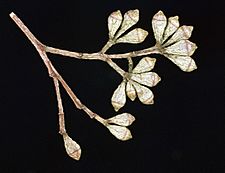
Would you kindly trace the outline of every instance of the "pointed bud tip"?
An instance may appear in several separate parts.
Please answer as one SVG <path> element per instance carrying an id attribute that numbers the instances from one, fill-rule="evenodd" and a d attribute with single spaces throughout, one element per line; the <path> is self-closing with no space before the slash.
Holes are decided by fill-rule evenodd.
<path id="1" fill-rule="evenodd" d="M 152 99 L 153 100 L 148 100 L 144 102 L 141 102 L 147 105 L 153 105 L 154 104 L 154 100 Z"/>
<path id="2" fill-rule="evenodd" d="M 76 160 L 80 160 L 81 154 L 81 149 L 79 149 L 74 152 L 69 154 L 68 152 L 68 154 L 70 157 Z"/>
<path id="3" fill-rule="evenodd" d="M 161 77 L 158 76 L 158 82 L 160 82 L 162 80 Z"/>
<path id="4" fill-rule="evenodd" d="M 198 68 L 196 65 L 193 70 L 199 69 Z"/>
<path id="5" fill-rule="evenodd" d="M 173 18 L 177 20 L 179 19 L 179 16 L 174 16 Z"/>
<path id="6" fill-rule="evenodd" d="M 163 11 L 161 10 L 160 10 L 155 14 L 159 14 L 162 15 L 160 14 L 164 15 Z"/>
<path id="7" fill-rule="evenodd" d="M 116 102 L 112 102 L 112 104 L 114 108 L 114 109 L 117 113 L 121 107 L 121 104 L 120 104 Z"/>
<path id="8" fill-rule="evenodd" d="M 191 72 L 199 68 L 197 66 L 195 63 L 192 67 L 193 68 L 189 68 L 184 72 Z"/>
<path id="9" fill-rule="evenodd" d="M 129 140 L 133 138 L 132 134 L 130 132 L 125 140 L 122 141 L 124 141 Z"/>
<path id="10" fill-rule="evenodd" d="M 133 9 L 135 10 L 130 10 L 137 15 L 139 15 L 139 10 L 137 9 Z"/>
<path id="11" fill-rule="evenodd" d="M 114 108 L 115 111 L 118 112 L 120 108 Z"/>
<path id="12" fill-rule="evenodd" d="M 134 101 L 136 97 L 136 94 L 135 97 L 129 97 L 131 101 Z"/>

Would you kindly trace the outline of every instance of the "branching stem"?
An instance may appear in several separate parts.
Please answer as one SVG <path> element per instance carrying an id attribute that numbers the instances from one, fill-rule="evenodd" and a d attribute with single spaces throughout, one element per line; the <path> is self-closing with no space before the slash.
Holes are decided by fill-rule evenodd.
<path id="1" fill-rule="evenodd" d="M 142 50 L 125 53 L 119 54 L 106 54 L 105 52 L 113 45 L 113 41 L 108 41 L 106 45 L 102 49 L 100 52 L 94 53 L 82 53 L 69 51 L 51 47 L 45 45 L 40 42 L 30 31 L 18 17 L 13 13 L 11 13 L 10 16 L 17 25 L 29 39 L 36 49 L 41 57 L 48 71 L 49 76 L 53 78 L 54 83 L 57 97 L 58 104 L 59 118 L 59 131 L 62 135 L 66 133 L 63 108 L 59 87 L 59 82 L 60 82 L 78 109 L 82 110 L 88 114 L 90 118 L 94 118 L 98 121 L 105 125 L 106 121 L 83 104 L 81 102 L 68 85 L 54 67 L 48 57 L 46 53 L 48 52 L 53 54 L 57 54 L 65 56 L 79 59 L 94 60 L 99 60 L 107 62 L 109 65 L 123 77 L 125 77 L 126 73 L 123 69 L 120 68 L 117 64 L 112 61 L 112 59 L 116 59 L 127 58 L 129 61 L 129 67 L 132 68 L 132 62 L 131 57 L 135 57 L 147 55 L 156 53 L 160 53 L 159 49 L 156 46 Z"/>

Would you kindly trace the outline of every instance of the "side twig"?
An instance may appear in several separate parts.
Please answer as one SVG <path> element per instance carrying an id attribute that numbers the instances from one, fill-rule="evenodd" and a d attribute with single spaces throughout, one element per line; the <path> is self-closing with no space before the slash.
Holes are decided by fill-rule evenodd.
<path id="1" fill-rule="evenodd" d="M 56 92 L 57 99 L 58 105 L 58 109 L 59 113 L 58 111 L 59 119 L 59 133 L 62 135 L 66 133 L 65 125 L 64 114 L 62 102 L 60 91 L 59 86 L 58 80 L 55 78 L 53 78 L 54 83 Z"/>
<path id="2" fill-rule="evenodd" d="M 81 53 L 72 51 L 64 50 L 57 48 L 55 48 L 48 46 L 45 47 L 47 53 L 48 52 L 54 54 L 62 55 L 62 56 L 75 58 L 78 59 L 95 60 L 100 60 L 104 61 L 109 58 L 112 59 L 120 59 L 132 57 L 136 57 L 148 55 L 153 54 L 161 54 L 161 53 L 157 46 L 155 46 L 141 50 L 128 52 L 129 53 L 113 54 L 107 54 L 100 52 L 102 51 L 95 53 Z M 105 51 L 105 47 L 103 50 Z"/>

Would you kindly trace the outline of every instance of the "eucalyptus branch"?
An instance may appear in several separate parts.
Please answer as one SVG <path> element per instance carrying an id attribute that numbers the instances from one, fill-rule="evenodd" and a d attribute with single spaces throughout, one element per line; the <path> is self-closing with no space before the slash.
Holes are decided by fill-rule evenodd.
<path id="1" fill-rule="evenodd" d="M 103 118 L 84 105 L 75 94 L 54 67 L 47 55 L 47 53 L 57 54 L 78 59 L 89 60 L 100 60 L 109 64 L 115 71 L 121 75 L 123 79 L 112 95 L 111 102 L 116 112 L 125 105 L 127 95 L 133 102 L 138 97 L 140 101 L 144 104 L 150 105 L 154 103 L 154 96 L 152 91 L 147 87 L 152 87 L 158 84 L 161 80 L 157 73 L 151 71 L 156 63 L 156 59 L 148 57 L 147 55 L 155 54 L 159 54 L 163 55 L 175 64 L 182 70 L 186 72 L 190 72 L 197 69 L 195 62 L 190 56 L 193 54 L 197 47 L 196 45 L 188 40 L 192 33 L 193 27 L 184 25 L 180 27 L 178 16 L 171 17 L 167 19 L 161 10 L 153 16 L 152 25 L 156 42 L 155 46 L 140 50 L 116 54 L 106 54 L 106 51 L 112 46 L 119 43 L 126 43 L 137 44 L 143 42 L 149 33 L 141 28 L 136 28 L 127 33 L 126 32 L 139 21 L 139 10 L 130 10 L 122 16 L 121 12 L 118 10 L 110 14 L 108 18 L 109 39 L 101 51 L 94 53 L 84 53 L 64 50 L 47 46 L 40 42 L 14 13 L 9 14 L 12 19 L 28 38 L 34 46 L 42 59 L 48 71 L 49 76 L 53 79 L 57 98 L 59 119 L 59 132 L 63 137 L 66 150 L 69 156 L 79 161 L 81 154 L 81 148 L 75 141 L 70 138 L 66 132 L 64 114 L 62 100 L 60 92 L 59 83 L 60 83 L 70 97 L 77 109 L 83 110 L 91 118 L 95 119 L 102 124 L 117 138 L 124 141 L 132 138 L 131 131 L 126 127 L 132 124 L 135 119 L 130 113 L 123 113 L 107 119 Z M 126 59 L 128 60 L 128 72 L 125 71 L 116 64 L 112 59 Z M 135 67 L 133 67 L 133 58 L 140 56 L 144 56 Z"/>

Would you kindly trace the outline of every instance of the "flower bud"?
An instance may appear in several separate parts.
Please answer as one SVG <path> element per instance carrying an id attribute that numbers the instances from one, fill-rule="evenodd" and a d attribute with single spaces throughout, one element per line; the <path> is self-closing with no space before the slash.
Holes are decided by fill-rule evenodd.
<path id="1" fill-rule="evenodd" d="M 109 125 L 107 126 L 106 126 L 113 135 L 118 139 L 124 141 L 131 139 L 132 137 L 130 130 L 125 127 L 121 126 L 113 125 Z"/>
<path id="2" fill-rule="evenodd" d="M 124 113 L 120 114 L 108 119 L 107 120 L 108 123 L 112 123 L 122 126 L 128 126 L 132 124 L 133 122 L 134 120 L 135 122 L 135 117 L 128 113 Z"/>
<path id="3" fill-rule="evenodd" d="M 74 141 L 66 134 L 63 134 L 64 144 L 67 154 L 71 157 L 76 160 L 79 160 L 81 155 L 81 149 L 79 145 Z"/>
<path id="4" fill-rule="evenodd" d="M 114 92 L 112 98 L 111 97 L 111 102 L 115 110 L 116 111 L 117 111 L 125 105 L 126 101 L 126 96 L 125 89 L 126 83 L 127 82 L 123 81 L 122 82 L 117 88 Z"/>

